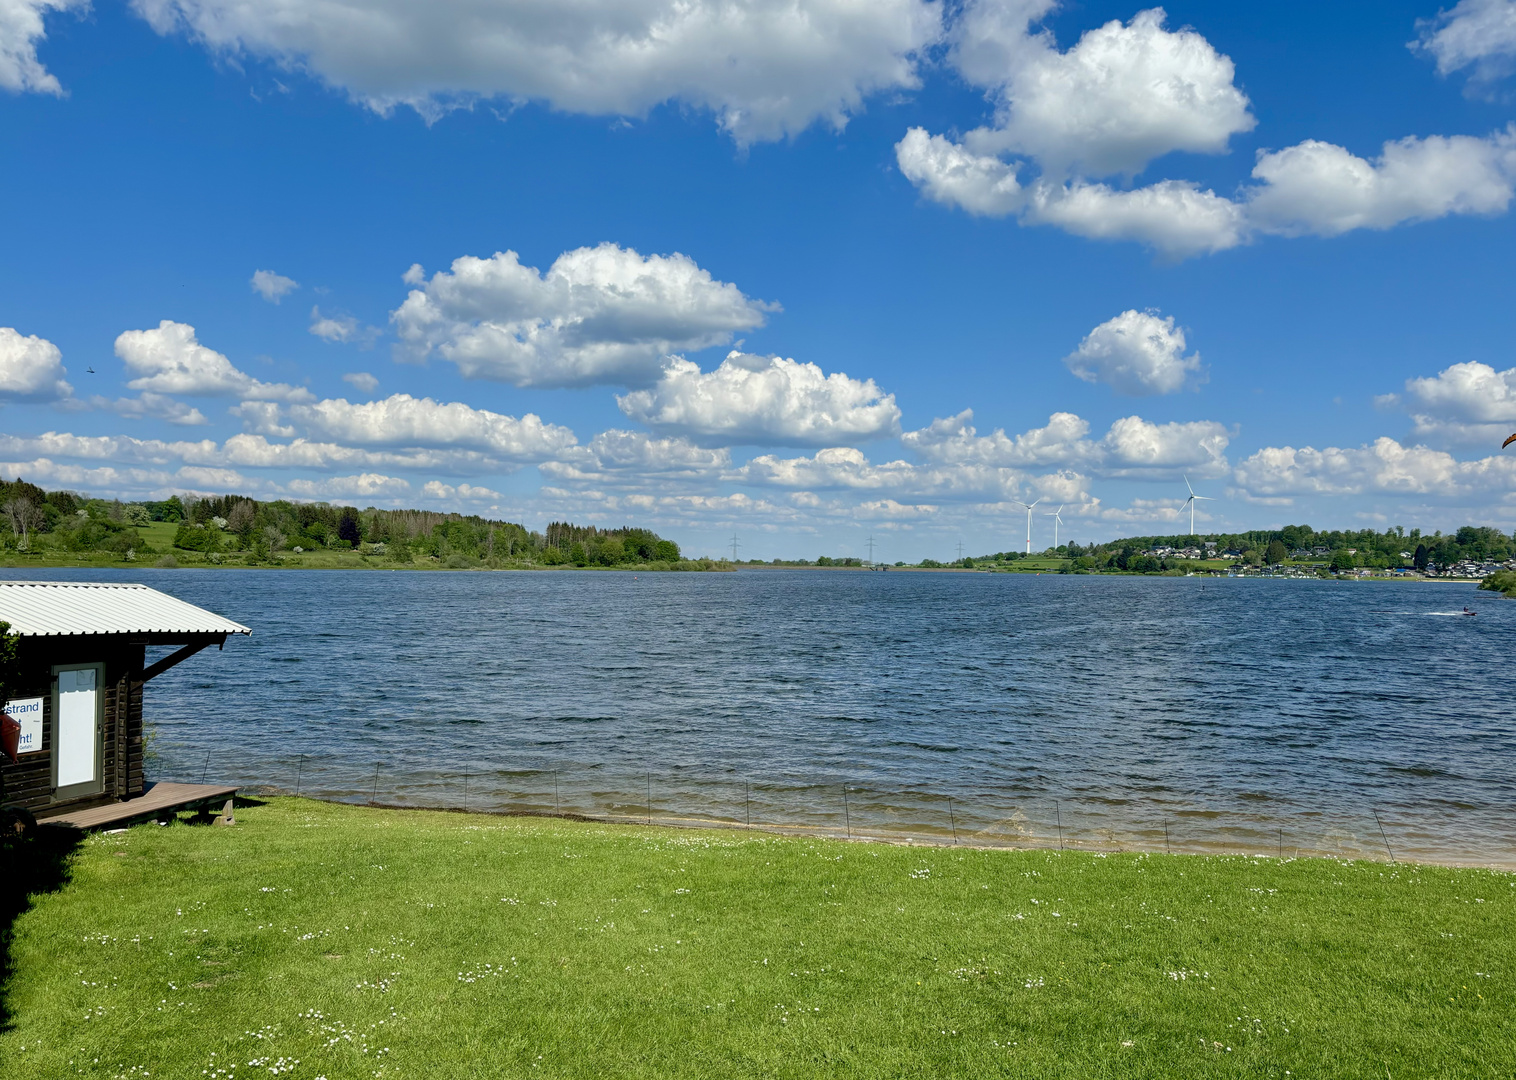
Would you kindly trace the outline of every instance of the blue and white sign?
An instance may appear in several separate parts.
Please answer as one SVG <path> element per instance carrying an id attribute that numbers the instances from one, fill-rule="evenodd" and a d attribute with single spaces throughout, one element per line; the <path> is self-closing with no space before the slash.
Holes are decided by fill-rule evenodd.
<path id="1" fill-rule="evenodd" d="M 4 710 L 6 714 L 20 725 L 17 753 L 22 754 L 40 752 L 43 747 L 43 698 L 18 699 L 7 702 Z"/>

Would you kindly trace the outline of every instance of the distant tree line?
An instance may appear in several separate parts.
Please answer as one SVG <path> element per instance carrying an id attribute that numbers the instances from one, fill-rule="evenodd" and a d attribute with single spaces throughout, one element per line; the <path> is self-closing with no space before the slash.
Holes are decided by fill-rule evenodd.
<path id="1" fill-rule="evenodd" d="M 540 533 L 517 523 L 422 510 L 386 510 L 284 500 L 262 501 L 236 494 L 202 498 L 179 494 L 160 501 L 127 502 L 97 499 L 69 491 L 48 491 L 19 479 L 0 483 L 0 550 L 31 552 L 106 553 L 130 559 L 183 552 L 215 561 L 231 554 L 250 564 L 277 561 L 281 552 L 352 550 L 398 563 L 435 562 L 452 567 L 519 565 L 621 566 L 638 565 L 692 568 L 709 563 L 685 560 L 677 544 L 647 529 L 627 526 L 610 530 L 555 521 Z M 153 546 L 140 529 L 156 522 L 176 526 L 169 542 Z"/>
<path id="2" fill-rule="evenodd" d="M 1445 567 L 1467 560 L 1500 562 L 1516 557 L 1516 534 L 1508 535 L 1492 527 L 1465 526 L 1450 534 L 1392 527 L 1381 532 L 1371 529 L 1318 531 L 1307 525 L 1289 525 L 1280 529 L 1228 533 L 1137 536 L 1084 546 L 1072 541 L 1043 553 L 1066 560 L 1068 569 L 1079 571 L 1111 571 L 1133 573 L 1165 573 L 1193 568 L 1193 560 L 1150 554 L 1154 550 L 1198 548 L 1212 557 L 1230 553 L 1239 564 L 1255 566 L 1278 565 L 1289 561 L 1310 562 L 1331 570 Z M 1023 556 L 1015 552 L 964 559 L 951 565 L 968 565 L 1010 561 Z"/>

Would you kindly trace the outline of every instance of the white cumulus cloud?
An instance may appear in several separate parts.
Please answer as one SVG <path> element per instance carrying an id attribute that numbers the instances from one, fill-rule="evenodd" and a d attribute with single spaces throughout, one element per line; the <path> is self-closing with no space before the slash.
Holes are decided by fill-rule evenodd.
<path id="1" fill-rule="evenodd" d="M 433 480 L 425 483 L 422 488 L 422 494 L 429 498 L 451 502 L 458 501 L 484 502 L 498 500 L 503 496 L 497 491 L 481 486 L 464 483 L 452 485 Z"/>
<path id="2" fill-rule="evenodd" d="M 1333 236 L 1359 228 L 1381 229 L 1453 215 L 1504 213 L 1516 186 L 1516 125 L 1483 138 L 1461 136 L 1412 137 L 1386 142 L 1375 159 L 1360 157 L 1341 146 L 1314 139 L 1280 150 L 1260 152 L 1249 182 L 1230 195 L 1175 177 L 1127 188 L 1100 179 L 1117 175 L 1130 179 L 1170 151 L 1225 154 L 1232 136 L 1255 127 L 1248 99 L 1235 84 L 1235 66 L 1194 30 L 1168 31 L 1161 7 L 1142 12 L 1125 25 L 1115 20 L 1086 33 L 1074 47 L 1060 53 L 1050 33 L 1030 28 L 1057 6 L 1056 0 L 968 0 L 949 32 L 951 62 L 997 104 L 994 124 L 970 131 L 958 141 L 914 127 L 896 145 L 896 165 L 928 199 L 978 215 L 1015 218 L 1025 225 L 1050 225 L 1089 239 L 1140 242 L 1170 260 L 1218 252 L 1251 242 L 1259 234 Z M 1503 37 L 1516 22 L 1516 0 L 1464 0 L 1424 38 L 1423 46 L 1450 62 L 1469 63 L 1477 46 L 1485 60 L 1512 55 Z"/>
<path id="3" fill-rule="evenodd" d="M 1421 407 L 1441 417 L 1476 422 L 1516 422 L 1516 368 L 1500 371 L 1479 361 L 1453 364 L 1433 377 L 1411 379 L 1406 382 L 1406 389 Z"/>
<path id="4" fill-rule="evenodd" d="M 299 287 L 297 282 L 290 278 L 269 270 L 260 269 L 254 272 L 250 281 L 251 288 L 266 300 L 278 304 L 283 297 Z"/>
<path id="5" fill-rule="evenodd" d="M 1511 201 L 1516 174 L 1516 128 L 1515 124 L 1484 139 L 1468 136 L 1409 138 L 1385 143 L 1380 156 L 1373 162 L 1356 156 L 1341 147 L 1314 140 L 1260 156 L 1252 176 L 1263 182 L 1247 191 L 1247 218 L 1256 229 L 1280 234 L 1333 236 L 1359 228 L 1386 229 L 1405 222 L 1429 220 L 1449 215 L 1490 215 L 1504 212 Z"/>
<path id="6" fill-rule="evenodd" d="M 361 446 L 411 446 L 468 448 L 518 461 L 548 459 L 577 445 L 571 429 L 545 422 L 530 412 L 520 419 L 454 402 L 448 403 L 398 394 L 372 402 L 355 404 L 339 398 L 290 407 L 290 418 L 310 432 Z"/>
<path id="7" fill-rule="evenodd" d="M 1510 74 L 1516 57 L 1516 0 L 1461 0 L 1453 8 L 1419 24 L 1422 34 L 1412 47 L 1429 54 L 1435 59 L 1438 72 L 1444 76 L 1472 65 L 1475 83 L 1489 83 Z"/>
<path id="8" fill-rule="evenodd" d="M 115 341 L 115 353 L 138 377 L 127 383 L 131 389 L 156 393 L 201 396 L 234 396 L 246 400 L 304 401 L 313 398 L 308 390 L 286 384 L 263 383 L 236 368 L 226 356 L 198 342 L 194 327 L 165 319 L 154 329 L 122 332 Z"/>
<path id="9" fill-rule="evenodd" d="M 0 400 L 13 399 L 36 401 L 65 399 L 72 395 L 73 388 L 66 380 L 66 370 L 62 363 L 60 350 L 52 342 L 35 335 L 23 335 L 14 328 L 0 326 Z"/>
<path id="10" fill-rule="evenodd" d="M 1062 186 L 1040 182 L 1032 188 L 1021 220 L 1026 224 L 1048 224 L 1089 239 L 1139 242 L 1171 260 L 1226 250 L 1244 242 L 1248 233 L 1244 207 L 1188 181 L 1166 180 L 1126 191 L 1101 183 L 1077 181 Z"/>
<path id="11" fill-rule="evenodd" d="M 36 92 L 62 96 L 63 90 L 55 76 L 48 72 L 37 56 L 37 44 L 46 38 L 44 19 L 46 13 L 88 7 L 88 0 L 4 0 L 0 5 L 0 87 L 15 92 Z"/>
<path id="12" fill-rule="evenodd" d="M 809 457 L 783 458 L 776 455 L 761 455 L 729 473 L 731 478 L 749 484 L 792 488 L 806 491 L 835 489 L 884 493 L 905 498 L 921 497 L 1013 499 L 1020 490 L 1023 476 L 1013 470 L 959 465 L 947 467 L 924 467 L 902 460 L 874 463 L 860 450 L 850 447 L 822 448 Z"/>
<path id="13" fill-rule="evenodd" d="M 208 424 L 208 419 L 199 409 L 168 395 L 145 391 L 137 396 L 119 398 L 113 401 L 97 394 L 91 401 L 92 407 L 111 412 L 129 419 L 156 418 L 177 425 L 196 426 Z"/>
<path id="14" fill-rule="evenodd" d="M 1422 439 L 1473 446 L 1498 447 L 1516 427 L 1516 368 L 1500 371 L 1482 362 L 1463 362 L 1450 365 L 1435 376 L 1409 379 L 1405 385 L 1406 395 L 1390 394 L 1376 398 L 1376 403 L 1387 409 L 1404 406 L 1414 420 L 1413 435 Z"/>
<path id="15" fill-rule="evenodd" d="M 343 498 L 395 500 L 408 494 L 411 489 L 410 483 L 404 479 L 377 473 L 364 473 L 350 476 L 331 477 L 319 480 L 296 479 L 289 482 L 287 489 L 296 496 L 313 499 Z"/>
<path id="16" fill-rule="evenodd" d="M 1368 493 L 1423 496 L 1439 500 L 1473 496 L 1482 500 L 1510 492 L 1516 485 L 1516 458 L 1493 456 L 1473 461 L 1459 461 L 1452 454 L 1418 445 L 1408 446 L 1386 436 L 1356 448 L 1265 447 L 1238 464 L 1234 479 L 1245 492 L 1254 496 L 1285 496 L 1308 495 L 1350 496 Z"/>
<path id="17" fill-rule="evenodd" d="M 657 380 L 670 353 L 727 344 L 736 332 L 760 326 L 775 306 L 747 298 L 736 286 L 716 280 L 686 255 L 648 256 L 609 243 L 563 253 L 544 274 L 521 264 L 515 252 L 498 253 L 487 259 L 465 256 L 427 281 L 418 265 L 405 276 L 416 287 L 391 317 L 404 350 L 415 359 L 435 353 L 456 364 L 465 376 L 495 379 L 523 386 L 649 385 Z"/>
<path id="18" fill-rule="evenodd" d="M 371 394 L 378 388 L 379 380 L 372 373 L 362 372 L 345 373 L 341 378 L 361 392 Z"/>
<path id="19" fill-rule="evenodd" d="M 366 326 L 353 316 L 344 314 L 332 315 L 322 315 L 318 306 L 312 306 L 309 333 L 331 343 L 355 343 L 364 348 L 370 348 L 381 332 L 377 328 Z"/>
<path id="20" fill-rule="evenodd" d="M 1171 476 L 1185 471 L 1195 476 L 1211 477 L 1225 474 L 1228 463 L 1224 453 L 1234 433 L 1217 421 L 1199 421 L 1155 423 L 1133 416 L 1119 419 L 1113 423 L 1100 444 L 1105 457 L 1100 472 L 1108 476 Z"/>
<path id="21" fill-rule="evenodd" d="M 1247 97 L 1234 85 L 1235 65 L 1196 31 L 1165 29 L 1165 11 L 1158 7 L 1138 13 L 1127 25 L 1114 20 L 1086 33 L 1069 51 L 1060 51 L 1042 34 L 1007 54 L 1008 69 L 994 74 L 984 62 L 973 62 L 968 69 L 1001 101 L 996 126 L 969 134 L 970 148 L 991 152 L 1012 152 L 1034 157 L 1048 174 L 1098 176 L 1140 173 L 1152 159 L 1177 151 L 1212 154 L 1225 153 L 1231 136 L 1255 127 Z M 984 22 L 984 8 L 1004 9 L 1003 0 L 976 0 L 969 5 L 970 16 L 956 28 L 960 55 L 973 46 L 965 39 Z M 1019 15 L 1027 6 L 1018 2 L 1011 6 Z M 992 32 L 998 41 L 1004 26 L 996 25 Z"/>
<path id="22" fill-rule="evenodd" d="M 1153 311 L 1128 310 L 1094 328 L 1064 361 L 1072 373 L 1084 381 L 1105 383 L 1118 393 L 1135 396 L 1176 393 L 1202 371 L 1199 353 L 1185 354 L 1186 342 L 1183 329 L 1176 327 L 1173 316 L 1164 317 Z"/>
<path id="23" fill-rule="evenodd" d="M 915 128 L 895 148 L 900 171 L 933 200 L 985 216 L 1016 216 L 1025 224 L 1048 224 L 1091 239 L 1137 241 L 1172 259 L 1217 252 L 1250 242 L 1257 234 L 1334 236 L 1360 228 L 1381 229 L 1453 215 L 1493 215 L 1506 211 L 1516 190 L 1516 124 L 1485 137 L 1466 136 L 1409 138 L 1385 143 L 1375 160 L 1359 157 L 1339 146 L 1313 139 L 1279 151 L 1261 152 L 1252 174 L 1256 183 L 1242 186 L 1232 199 L 1187 181 L 1166 180 L 1128 190 L 1078 179 L 1060 185 L 1041 179 L 1021 184 L 1015 166 Z"/>
<path id="24" fill-rule="evenodd" d="M 740 142 L 781 138 L 821 121 L 840 129 L 870 94 L 917 86 L 916 54 L 941 36 L 940 5 L 922 0 L 577 0 L 571 4 L 483 3 L 478 0 L 322 0 L 133 0 L 133 6 L 161 34 L 183 32 L 219 53 L 265 57 L 288 68 L 304 70 L 382 114 L 403 103 L 429 119 L 476 100 L 541 101 L 559 110 L 597 115 L 641 116 L 662 102 L 675 101 L 707 110 Z"/>
<path id="25" fill-rule="evenodd" d="M 1075 470 L 1104 477 L 1169 478 L 1182 474 L 1211 477 L 1223 475 L 1230 469 L 1225 453 L 1233 434 L 1217 421 L 1154 423 L 1133 415 L 1116 420 L 1100 440 L 1089 439 L 1090 423 L 1072 413 L 1054 413 L 1046 426 L 1009 437 L 1002 428 L 982 437 L 973 425 L 973 410 L 967 410 L 953 417 L 938 419 L 926 428 L 904 433 L 901 442 L 928 462 L 940 465 L 971 465 L 1002 468 Z"/>
<path id="26" fill-rule="evenodd" d="M 694 362 L 674 358 L 656 386 L 617 397 L 621 410 L 632 419 L 709 444 L 834 446 L 889 436 L 898 433 L 900 412 L 892 395 L 884 393 L 872 379 L 858 380 L 837 371 L 829 375 L 816 365 L 778 357 L 764 357 L 732 351 L 716 370 L 704 374 Z"/>
<path id="27" fill-rule="evenodd" d="M 1046 426 L 1009 437 L 1002 428 L 981 437 L 973 425 L 973 412 L 970 408 L 952 417 L 935 419 L 927 428 L 904 433 L 901 442 L 928 462 L 945 465 L 964 464 L 1024 468 L 1093 464 L 1099 457 L 1098 448 L 1088 438 L 1090 423 L 1075 414 L 1066 412 L 1053 413 Z"/>
<path id="28" fill-rule="evenodd" d="M 992 155 L 975 153 L 941 135 L 931 135 L 923 128 L 913 126 L 896 146 L 897 163 L 903 175 L 935 202 L 956 206 L 976 215 L 1002 217 L 1017 213 L 1026 205 L 1027 196 L 1018 179 L 1016 167 Z"/>

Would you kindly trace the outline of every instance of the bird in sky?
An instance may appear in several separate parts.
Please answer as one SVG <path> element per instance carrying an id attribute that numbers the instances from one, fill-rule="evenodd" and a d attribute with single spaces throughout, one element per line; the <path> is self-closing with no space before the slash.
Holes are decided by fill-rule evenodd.
<path id="1" fill-rule="evenodd" d="M 95 370 L 92 366 L 88 366 L 86 370 L 88 374 L 95 374 Z"/>

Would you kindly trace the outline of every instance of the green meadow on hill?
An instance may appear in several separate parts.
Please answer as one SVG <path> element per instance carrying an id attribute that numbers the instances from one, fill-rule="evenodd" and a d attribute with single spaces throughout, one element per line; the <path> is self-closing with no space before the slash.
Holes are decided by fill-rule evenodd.
<path id="1" fill-rule="evenodd" d="M 1498 1077 L 1516 1070 L 1516 876 L 1501 872 L 1365 862 L 906 847 L 770 835 L 367 808 L 279 798 L 241 810 L 235 828 L 147 825 L 86 838 L 62 858 L 66 880 L 35 893 L 11 926 L 0 1073 L 11 1080 L 64 1077 L 906 1077 Z"/>

